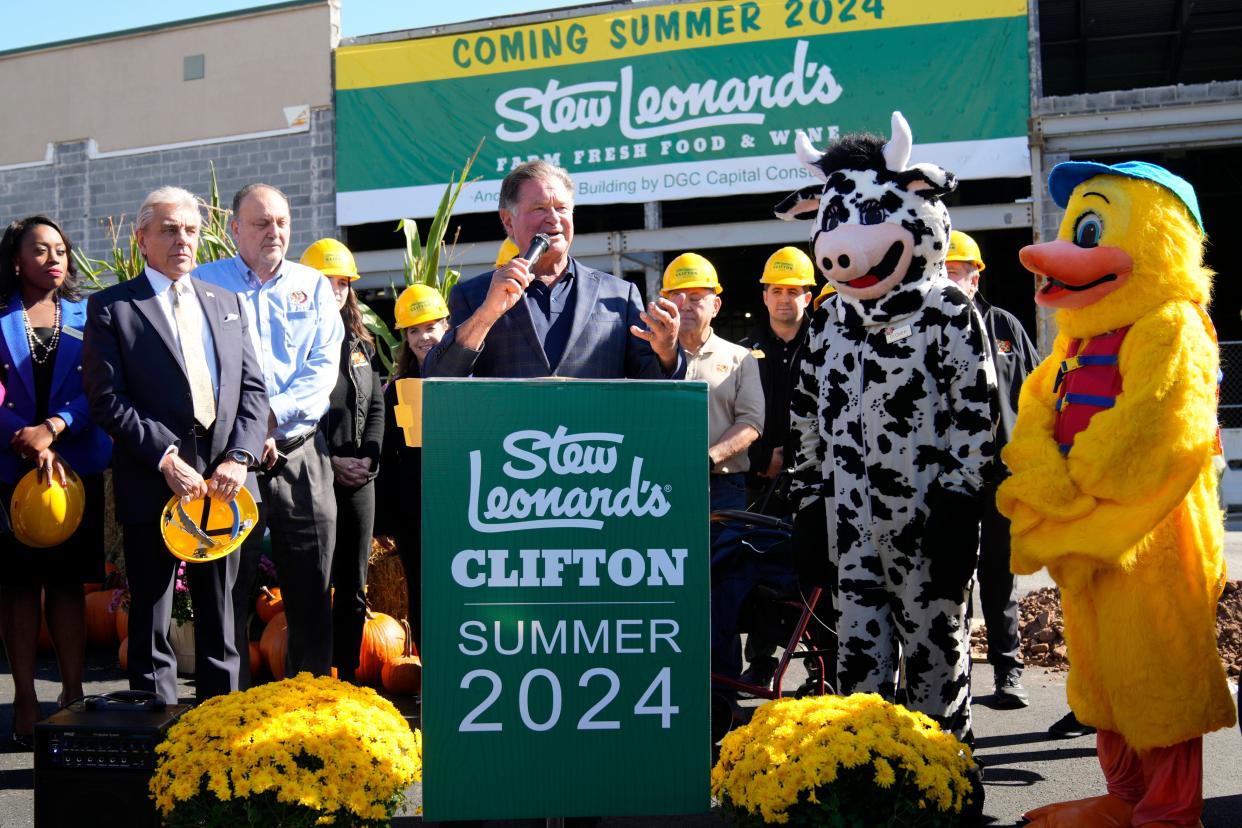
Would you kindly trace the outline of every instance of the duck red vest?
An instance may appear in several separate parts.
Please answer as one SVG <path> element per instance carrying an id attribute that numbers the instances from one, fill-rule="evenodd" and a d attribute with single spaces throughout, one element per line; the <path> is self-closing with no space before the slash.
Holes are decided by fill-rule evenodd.
<path id="1" fill-rule="evenodd" d="M 1089 425 L 1091 418 L 1100 411 L 1113 407 L 1117 396 L 1122 391 L 1122 379 L 1118 364 L 1118 355 L 1129 326 L 1086 340 L 1077 339 L 1070 341 L 1066 358 L 1061 364 L 1054 385 L 1054 391 L 1059 392 L 1056 406 L 1057 414 L 1054 429 L 1054 436 L 1062 453 L 1067 454 L 1071 449 L 1075 436 Z"/>

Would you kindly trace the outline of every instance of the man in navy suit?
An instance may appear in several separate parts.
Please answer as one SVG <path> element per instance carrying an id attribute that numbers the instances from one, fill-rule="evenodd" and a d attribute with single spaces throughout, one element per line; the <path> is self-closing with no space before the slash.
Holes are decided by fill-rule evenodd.
<path id="1" fill-rule="evenodd" d="M 129 668 L 131 688 L 152 691 L 168 704 L 177 702 L 176 660 L 168 638 L 177 561 L 165 547 L 158 524 L 162 509 L 173 495 L 231 502 L 242 485 L 258 493 L 250 468 L 261 454 L 267 430 L 268 403 L 263 379 L 247 332 L 244 306 L 232 292 L 191 279 L 201 221 L 198 204 L 192 193 L 165 186 L 149 194 L 138 212 L 135 235 L 146 262 L 145 273 L 89 297 L 84 349 L 84 380 L 93 418 L 114 438 L 113 469 L 117 521 L 122 524 L 127 577 L 131 594 Z M 196 683 L 199 701 L 237 689 L 239 663 L 230 592 L 238 570 L 236 554 L 186 566 L 195 615 Z"/>
<path id="2" fill-rule="evenodd" d="M 568 255 L 573 238 L 573 182 L 565 170 L 538 159 L 516 167 L 501 183 L 499 215 L 509 238 L 524 252 L 538 232 L 548 235 L 551 245 L 535 263 L 518 256 L 493 272 L 459 283 L 449 296 L 450 320 L 455 326 L 425 359 L 423 376 L 626 378 L 683 378 L 686 364 L 678 343 L 679 311 L 675 303 L 660 297 L 643 310 L 636 286 L 612 275 L 588 268 Z"/>

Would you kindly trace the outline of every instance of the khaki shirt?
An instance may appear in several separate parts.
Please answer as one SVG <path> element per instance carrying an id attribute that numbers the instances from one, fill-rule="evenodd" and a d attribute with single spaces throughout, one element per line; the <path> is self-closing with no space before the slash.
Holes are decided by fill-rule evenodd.
<path id="1" fill-rule="evenodd" d="M 686 379 L 704 381 L 709 385 L 708 416 L 709 447 L 718 442 L 727 430 L 738 423 L 750 425 L 762 435 L 764 423 L 764 399 L 758 365 L 749 349 L 722 339 L 713 332 L 698 352 L 694 354 L 686 353 L 687 362 Z M 712 473 L 737 473 L 749 470 L 748 454 L 744 450 L 713 466 Z"/>

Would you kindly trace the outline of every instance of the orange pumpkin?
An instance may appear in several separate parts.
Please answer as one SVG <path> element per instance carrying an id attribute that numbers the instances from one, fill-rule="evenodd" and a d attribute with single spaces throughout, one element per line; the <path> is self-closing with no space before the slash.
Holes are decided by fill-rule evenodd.
<path id="1" fill-rule="evenodd" d="M 87 639 L 89 644 L 99 646 L 115 646 L 119 642 L 117 627 L 117 623 L 110 610 L 112 593 L 108 591 L 100 591 L 87 594 L 85 598 L 85 616 Z"/>
<path id="2" fill-rule="evenodd" d="M 250 674 L 252 679 L 261 674 L 264 668 L 264 662 L 260 645 L 257 641 L 251 640 L 249 643 L 248 652 L 250 668 Z"/>
<path id="3" fill-rule="evenodd" d="M 421 690 L 421 675 L 422 667 L 421 660 L 413 643 L 411 630 L 407 621 L 403 619 L 400 622 L 406 641 L 403 654 L 385 663 L 381 671 L 382 682 L 385 689 L 392 693 L 400 695 L 417 695 Z"/>
<path id="4" fill-rule="evenodd" d="M 104 583 L 111 582 L 113 574 L 117 572 L 117 567 L 110 561 L 105 561 L 105 582 L 88 582 L 84 584 L 84 593 L 87 594 L 104 589 Z"/>
<path id="5" fill-rule="evenodd" d="M 263 585 L 260 589 L 260 594 L 256 601 L 256 612 L 264 623 L 270 622 L 278 613 L 283 612 L 283 601 L 279 587 L 269 588 Z"/>
<path id="6" fill-rule="evenodd" d="M 129 614 L 128 610 L 122 607 L 118 607 L 115 613 L 115 619 L 118 638 L 123 640 L 128 637 L 129 618 Z"/>
<path id="7" fill-rule="evenodd" d="M 356 678 L 360 683 L 371 685 L 380 685 L 383 665 L 403 652 L 407 636 L 400 623 L 386 614 L 372 612 L 368 609 L 363 629 L 362 641 Z"/>
<path id="8" fill-rule="evenodd" d="M 287 621 L 283 611 L 276 614 L 267 624 L 261 637 L 259 645 L 263 657 L 273 677 L 277 680 L 283 679 L 285 675 L 285 660 L 288 642 Z"/>
<path id="9" fill-rule="evenodd" d="M 128 664 L 128 636 L 121 641 L 118 652 L 118 659 L 122 670 L 127 670 Z"/>

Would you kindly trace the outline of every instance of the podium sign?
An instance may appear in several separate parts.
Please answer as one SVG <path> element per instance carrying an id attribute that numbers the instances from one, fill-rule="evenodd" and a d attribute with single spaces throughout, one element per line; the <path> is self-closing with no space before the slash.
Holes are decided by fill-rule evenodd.
<path id="1" fill-rule="evenodd" d="M 705 813 L 710 804 L 708 484 L 705 384 L 677 382 L 512 380 L 427 380 L 423 385 L 423 548 L 422 553 L 424 812 L 430 820 Z"/>

